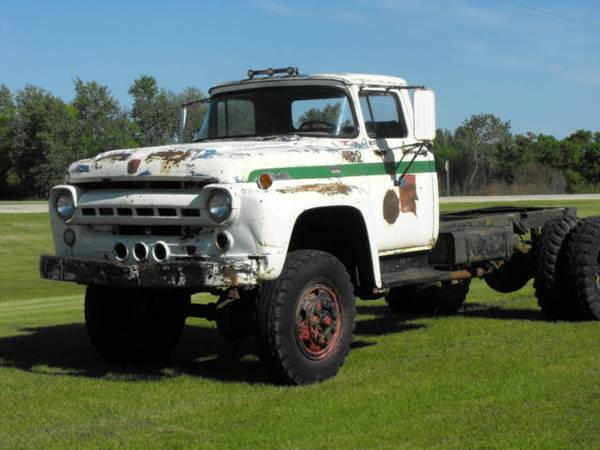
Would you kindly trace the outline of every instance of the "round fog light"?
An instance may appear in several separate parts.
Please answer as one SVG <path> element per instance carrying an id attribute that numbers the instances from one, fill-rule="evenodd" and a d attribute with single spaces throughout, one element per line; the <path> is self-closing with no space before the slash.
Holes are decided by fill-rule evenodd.
<path id="1" fill-rule="evenodd" d="M 66 229 L 63 235 L 64 242 L 69 246 L 73 246 L 75 244 L 76 240 L 76 236 L 75 232 L 71 229 Z"/>
<path id="2" fill-rule="evenodd" d="M 215 242 L 218 248 L 223 251 L 227 251 L 232 247 L 233 239 L 229 233 L 225 232 L 220 232 L 216 235 L 215 240 Z"/>

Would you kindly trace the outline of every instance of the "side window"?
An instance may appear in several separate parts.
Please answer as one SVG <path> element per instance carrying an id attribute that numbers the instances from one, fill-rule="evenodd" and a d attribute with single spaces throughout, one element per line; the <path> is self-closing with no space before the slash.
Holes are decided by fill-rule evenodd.
<path id="1" fill-rule="evenodd" d="M 253 102 L 249 100 L 239 99 L 220 100 L 217 105 L 217 136 L 220 137 L 251 135 L 255 134 L 255 112 Z"/>
<path id="2" fill-rule="evenodd" d="M 397 96 L 393 93 L 387 92 L 373 92 L 360 93 L 360 103 L 364 118 L 366 129 L 370 137 L 377 138 L 402 138 L 407 136 L 407 129 Z"/>

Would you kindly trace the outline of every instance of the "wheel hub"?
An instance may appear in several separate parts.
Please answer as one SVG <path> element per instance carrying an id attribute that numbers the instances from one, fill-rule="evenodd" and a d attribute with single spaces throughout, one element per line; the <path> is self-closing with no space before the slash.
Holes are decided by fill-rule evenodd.
<path id="1" fill-rule="evenodd" d="M 337 294 L 329 287 L 323 284 L 315 284 L 307 289 L 299 302 L 296 314 L 296 333 L 297 341 L 301 351 L 311 359 L 322 359 L 334 349 L 338 338 L 341 320 L 339 300 Z"/>

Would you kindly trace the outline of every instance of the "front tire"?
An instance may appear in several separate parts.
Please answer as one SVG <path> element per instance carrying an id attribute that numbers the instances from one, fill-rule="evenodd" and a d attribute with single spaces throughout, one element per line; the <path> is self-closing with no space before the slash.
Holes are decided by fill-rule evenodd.
<path id="1" fill-rule="evenodd" d="M 135 363 L 158 360 L 166 358 L 178 341 L 185 323 L 186 310 L 190 300 L 189 295 L 179 293 L 155 291 L 122 289 L 99 286 L 89 286 L 86 291 L 85 306 L 85 315 L 86 327 L 90 340 L 100 355 L 109 362 L 120 364 Z"/>
<path id="2" fill-rule="evenodd" d="M 256 336 L 261 360 L 276 381 L 286 384 L 306 384 L 324 380 L 334 376 L 342 365 L 349 350 L 355 323 L 355 312 L 353 286 L 344 265 L 331 254 L 316 250 L 300 250 L 289 253 L 282 274 L 275 280 L 261 286 L 256 301 Z"/>

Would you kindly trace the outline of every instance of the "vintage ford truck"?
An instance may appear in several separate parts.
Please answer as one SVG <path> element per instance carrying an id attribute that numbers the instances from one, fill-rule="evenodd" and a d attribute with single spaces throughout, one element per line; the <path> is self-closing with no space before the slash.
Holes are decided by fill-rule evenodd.
<path id="1" fill-rule="evenodd" d="M 498 207 L 440 215 L 437 178 L 432 148 L 435 132 L 434 92 L 395 77 L 357 74 L 300 75 L 295 68 L 249 71 L 247 79 L 218 85 L 210 90 L 207 113 L 193 143 L 110 151 L 70 165 L 64 184 L 51 189 L 49 204 L 56 254 L 41 256 L 42 277 L 87 285 L 84 316 L 91 341 L 102 356 L 111 362 L 130 363 L 165 357 L 176 344 L 188 315 L 216 319 L 219 331 L 230 340 L 254 334 L 261 359 L 276 380 L 301 385 L 335 376 L 350 348 L 355 321 L 355 298 L 372 299 L 384 297 L 395 312 L 451 313 L 457 311 L 466 297 L 471 277 L 483 277 L 493 289 L 508 293 L 521 288 L 534 276 L 539 303 L 550 319 L 575 316 L 600 317 L 597 219 L 578 220 L 573 209 Z M 193 304 L 191 295 L 207 291 L 219 296 L 215 304 Z"/>

